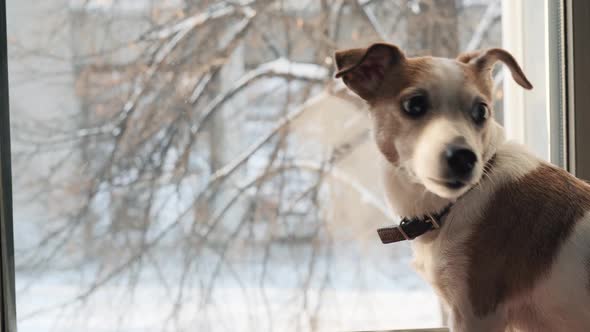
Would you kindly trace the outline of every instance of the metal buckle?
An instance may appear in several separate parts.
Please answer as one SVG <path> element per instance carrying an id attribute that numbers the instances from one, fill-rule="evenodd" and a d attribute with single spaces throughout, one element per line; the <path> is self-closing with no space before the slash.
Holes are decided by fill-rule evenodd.
<path id="1" fill-rule="evenodd" d="M 435 229 L 439 229 L 440 228 L 440 224 L 439 223 L 436 219 L 436 218 L 431 215 L 428 215 L 428 221 L 433 225 Z"/>
<path id="2" fill-rule="evenodd" d="M 397 227 L 400 232 L 404 237 L 408 241 L 412 239 L 406 234 L 406 233 L 401 226 L 401 222 L 399 226 L 397 226 Z"/>
<path id="3" fill-rule="evenodd" d="M 400 222 L 398 226 L 397 227 L 400 232 L 404 237 L 407 241 L 412 240 L 411 239 L 403 229 L 402 226 L 410 222 L 409 221 L 407 218 L 403 218 Z"/>

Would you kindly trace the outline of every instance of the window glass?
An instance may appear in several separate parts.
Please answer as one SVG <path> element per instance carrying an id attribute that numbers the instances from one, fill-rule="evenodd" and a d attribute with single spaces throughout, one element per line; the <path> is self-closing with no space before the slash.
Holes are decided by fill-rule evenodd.
<path id="1" fill-rule="evenodd" d="M 58 331 L 329 331 L 432 327 L 442 325 L 440 305 L 432 289 L 411 269 L 411 249 L 407 243 L 383 246 L 375 229 L 399 221 L 388 209 L 382 191 L 377 152 L 369 131 L 369 120 L 364 104 L 334 79 L 333 51 L 339 49 L 364 46 L 379 39 L 397 44 L 410 55 L 456 56 L 459 52 L 503 45 L 502 31 L 505 9 L 501 1 L 466 0 L 360 1 L 323 0 L 211 1 L 203 0 L 8 0 L 8 37 L 14 189 L 16 283 L 19 332 Z M 506 119 L 502 71 L 496 71 L 496 116 L 501 123 Z M 530 62 L 533 50 L 523 58 L 526 73 Z M 529 13 L 542 21 L 542 11 Z"/>
<path id="2" fill-rule="evenodd" d="M 510 79 L 503 80 L 503 103 L 506 110 L 503 120 L 508 137 L 526 145 L 538 156 L 563 167 L 563 151 L 559 151 L 563 145 L 563 133 L 554 132 L 550 135 L 549 131 L 551 114 L 561 112 L 556 104 L 552 109 L 549 102 L 550 96 L 555 97 L 559 94 L 557 85 L 560 77 L 548 71 L 549 57 L 557 62 L 556 56 L 552 52 L 558 53 L 555 41 L 549 42 L 549 29 L 557 29 L 557 19 L 552 19 L 551 24 L 546 24 L 549 14 L 557 16 L 557 13 L 549 12 L 547 1 L 523 0 L 525 1 L 502 1 L 503 46 L 512 52 L 515 57 L 522 65 L 527 76 L 534 86 L 533 90 L 528 91 L 523 89 Z M 554 85 L 547 84 L 550 75 Z M 551 153 L 550 144 L 556 145 Z M 559 119 L 562 115 L 556 115 L 555 119 Z M 559 124 L 555 129 L 559 130 Z"/>

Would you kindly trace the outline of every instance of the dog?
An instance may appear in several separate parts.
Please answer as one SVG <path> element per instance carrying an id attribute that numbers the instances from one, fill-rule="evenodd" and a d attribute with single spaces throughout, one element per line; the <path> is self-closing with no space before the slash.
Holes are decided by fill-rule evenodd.
<path id="1" fill-rule="evenodd" d="M 490 331 L 590 331 L 590 186 L 563 170 L 537 158 L 521 145 L 506 140 L 503 127 L 494 120 L 492 70 L 499 61 L 509 69 L 513 79 L 523 88 L 532 90 L 532 85 L 510 52 L 497 48 L 461 54 L 456 59 L 432 57 L 408 57 L 396 45 L 377 43 L 368 47 L 339 51 L 334 54 L 337 71 L 335 76 L 368 104 L 373 126 L 373 135 L 382 158 L 384 187 L 387 201 L 396 214 L 404 217 L 400 226 L 381 230 L 383 242 L 412 240 L 415 268 L 433 287 L 447 310 L 451 331 L 485 332 Z"/>

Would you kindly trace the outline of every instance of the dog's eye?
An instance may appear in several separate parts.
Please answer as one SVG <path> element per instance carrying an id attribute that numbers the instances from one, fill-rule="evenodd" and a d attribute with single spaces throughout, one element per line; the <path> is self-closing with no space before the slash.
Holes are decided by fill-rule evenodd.
<path id="1" fill-rule="evenodd" d="M 489 115 L 489 111 L 487 105 L 483 103 L 476 103 L 473 107 L 471 111 L 471 116 L 473 120 L 477 125 L 481 125 L 482 124 L 488 119 Z"/>
<path id="2" fill-rule="evenodd" d="M 429 102 L 427 96 L 423 95 L 415 95 L 405 100 L 402 104 L 403 110 L 408 114 L 412 116 L 417 117 L 422 115 L 428 110 L 429 106 Z"/>

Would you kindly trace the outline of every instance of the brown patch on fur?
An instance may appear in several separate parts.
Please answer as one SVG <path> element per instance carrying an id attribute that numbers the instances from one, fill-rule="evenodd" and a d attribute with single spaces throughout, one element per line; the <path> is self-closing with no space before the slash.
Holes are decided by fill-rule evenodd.
<path id="1" fill-rule="evenodd" d="M 590 186 L 561 169 L 547 165 L 542 165 L 516 182 L 504 185 L 496 192 L 486 208 L 482 219 L 474 229 L 473 233 L 466 245 L 469 262 L 467 267 L 469 297 L 475 314 L 480 317 L 493 312 L 499 304 L 529 290 L 542 278 L 547 275 L 561 246 L 570 234 L 575 224 L 590 208 Z"/>
<path id="2" fill-rule="evenodd" d="M 335 60 L 337 68 L 336 78 L 342 77 L 346 85 L 373 106 L 381 100 L 397 96 L 402 89 L 418 82 L 426 82 L 431 78 L 428 74 L 432 66 L 431 57 L 425 57 L 407 58 L 401 50 L 395 45 L 383 43 L 376 43 L 367 48 L 361 48 L 339 51 L 335 53 Z M 495 48 L 484 51 L 476 51 L 460 54 L 456 59 L 457 63 L 463 68 L 466 84 L 472 84 L 482 94 L 486 97 L 488 103 L 492 104 L 493 80 L 491 73 L 494 66 L 498 61 L 502 62 L 507 66 L 516 82 L 526 89 L 533 89 L 531 84 L 512 55 L 503 49 Z"/>
<path id="3" fill-rule="evenodd" d="M 473 84 L 476 89 L 486 98 L 489 105 L 492 105 L 494 85 L 493 80 L 491 75 L 482 75 L 475 67 L 468 65 L 462 66 L 465 77 L 466 82 L 469 84 Z"/>
<path id="4" fill-rule="evenodd" d="M 418 132 L 412 126 L 416 126 L 419 122 L 402 119 L 401 111 L 392 111 L 392 107 L 398 109 L 400 104 L 400 93 L 406 89 L 415 85 L 420 82 L 424 82 L 433 78 L 429 74 L 432 70 L 432 58 L 428 57 L 412 58 L 406 58 L 396 46 L 387 44 L 375 44 L 365 49 L 354 49 L 337 52 L 335 56 L 338 70 L 336 77 L 341 77 L 347 86 L 370 104 L 374 125 L 374 133 L 378 148 L 388 161 L 394 164 L 399 161 L 399 151 L 395 148 L 393 137 L 399 135 L 408 135 L 410 131 Z"/>
<path id="5" fill-rule="evenodd" d="M 415 85 L 419 82 L 424 82 L 431 79 L 429 74 L 432 69 L 431 59 L 427 57 L 422 57 L 418 58 L 409 58 L 405 59 L 403 66 L 396 66 L 391 68 L 388 74 L 384 77 L 383 82 L 378 91 L 375 98 L 368 102 L 373 105 L 385 100 L 390 101 L 393 99 L 398 100 L 402 91 L 407 88 Z"/>
<path id="6" fill-rule="evenodd" d="M 507 52 L 497 49 L 492 49 L 485 52 L 474 52 L 461 55 L 455 60 L 458 70 L 462 70 L 463 75 L 460 87 L 450 86 L 446 81 L 447 77 L 441 77 L 441 73 L 449 69 L 448 61 L 430 57 L 407 57 L 396 45 L 377 43 L 365 48 L 358 48 L 335 52 L 335 62 L 338 70 L 335 76 L 342 79 L 347 86 L 370 105 L 375 130 L 374 132 L 378 147 L 387 160 L 395 165 L 401 157 L 412 154 L 406 146 L 413 146 L 413 142 L 433 117 L 443 113 L 435 112 L 442 105 L 447 109 L 461 111 L 463 120 L 472 121 L 469 111 L 475 103 L 483 99 L 493 115 L 493 80 L 491 74 L 491 69 L 496 61 L 506 62 L 512 71 L 516 70 L 519 77 L 524 75 L 514 60 Z M 414 93 L 425 89 L 428 95 L 432 110 L 417 119 L 409 119 L 401 108 L 402 99 L 407 97 L 401 94 Z M 449 98 L 446 93 L 450 87 L 455 96 Z M 480 130 L 485 136 L 486 130 Z"/>
<path id="7" fill-rule="evenodd" d="M 436 58 L 428 57 L 405 58 L 401 64 L 390 67 L 382 79 L 382 83 L 375 91 L 372 98 L 368 99 L 374 123 L 374 133 L 378 148 L 388 161 L 394 164 L 398 162 L 400 153 L 395 146 L 393 137 L 404 137 L 410 141 L 418 137 L 424 126 L 428 125 L 430 117 L 437 116 L 437 112 L 429 112 L 419 119 L 408 120 L 400 109 L 402 95 L 407 89 L 417 87 L 434 87 L 434 89 L 426 89 L 434 102 L 440 102 L 439 91 L 441 85 L 439 76 L 433 73 L 438 65 Z M 471 66 L 456 62 L 463 70 L 465 84 L 471 84 L 475 87 L 465 91 L 478 91 L 478 95 L 486 100 L 492 113 L 493 112 L 492 101 L 493 82 L 490 75 L 480 75 Z M 474 96 L 469 93 L 459 96 L 462 100 L 459 109 L 469 109 L 473 101 Z"/>
<path id="8" fill-rule="evenodd" d="M 460 54 L 456 59 L 458 61 L 466 64 L 470 62 L 473 59 L 482 54 L 481 53 L 480 51 L 471 51 L 473 52 L 468 52 Z"/>
<path id="9" fill-rule="evenodd" d="M 369 100 L 374 127 L 375 140 L 379 149 L 389 162 L 396 164 L 399 160 L 399 152 L 395 146 L 393 137 L 409 137 L 418 135 L 421 131 L 421 127 L 427 123 L 424 119 L 421 121 L 408 121 L 405 116 L 399 108 L 401 101 L 401 93 L 405 90 L 427 80 L 432 79 L 430 73 L 432 69 L 431 57 L 420 57 L 418 58 L 405 58 L 403 65 L 391 67 L 387 75 L 383 78 L 383 82 L 377 91 L 374 98 Z M 425 118 L 431 116 L 429 113 Z"/>
<path id="10" fill-rule="evenodd" d="M 391 164 L 395 164 L 399 161 L 399 154 L 390 133 L 398 134 L 403 127 L 399 117 L 385 109 L 376 109 L 372 111 L 373 117 L 374 127 L 373 133 L 375 141 L 379 150 Z"/>
<path id="11" fill-rule="evenodd" d="M 503 49 L 495 48 L 484 51 L 474 51 L 460 54 L 456 59 L 457 61 L 469 65 L 470 79 L 480 88 L 491 91 L 493 84 L 491 73 L 495 64 L 499 61 L 505 64 L 509 69 L 514 80 L 525 89 L 532 89 L 533 87 L 519 65 L 511 54 Z"/>
<path id="12" fill-rule="evenodd" d="M 334 56 L 338 71 L 335 75 L 336 78 L 342 78 L 344 83 L 361 97 L 366 100 L 372 99 L 376 96 L 391 68 L 400 67 L 405 61 L 405 56 L 397 46 L 384 43 L 376 43 L 367 48 L 351 49 L 336 52 Z"/>
<path id="13" fill-rule="evenodd" d="M 491 71 L 494 65 L 497 61 L 501 61 L 507 66 L 510 71 L 513 78 L 519 85 L 526 89 L 532 89 L 533 87 L 522 70 L 517 62 L 512 55 L 508 52 L 502 49 L 497 48 L 493 48 L 488 50 L 483 53 L 481 57 L 476 58 L 475 65 L 483 70 Z"/>

